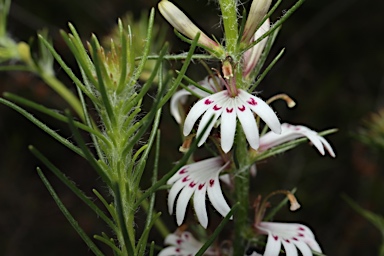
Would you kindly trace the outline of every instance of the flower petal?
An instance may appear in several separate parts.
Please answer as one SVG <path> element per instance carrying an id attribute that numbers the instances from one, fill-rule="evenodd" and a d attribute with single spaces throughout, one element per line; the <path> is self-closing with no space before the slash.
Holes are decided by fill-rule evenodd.
<path id="1" fill-rule="evenodd" d="M 181 189 L 185 187 L 185 185 L 183 181 L 182 180 L 178 180 L 172 187 L 169 192 L 168 197 L 168 210 L 171 215 L 173 213 L 174 203 L 177 196 L 181 190 Z"/>
<path id="2" fill-rule="evenodd" d="M 186 211 L 187 206 L 191 197 L 194 192 L 194 189 L 189 187 L 190 186 L 185 186 L 183 190 L 181 192 L 177 200 L 176 209 L 176 220 L 179 227 L 182 223 L 184 219 Z"/>
<path id="3" fill-rule="evenodd" d="M 200 146 L 205 142 L 209 135 L 215 123 L 220 116 L 222 112 L 222 108 L 221 106 L 219 107 L 215 104 L 213 107 L 209 108 L 203 116 L 200 122 L 197 132 L 196 136 L 199 137 L 204 130 L 205 129 L 204 133 L 201 137 L 198 143 L 198 146 Z"/>
<path id="4" fill-rule="evenodd" d="M 172 97 L 170 103 L 170 109 L 171 115 L 175 118 L 176 122 L 180 124 L 182 122 L 181 117 L 179 106 L 179 103 L 183 104 L 186 100 L 188 95 L 190 95 L 192 94 L 188 91 L 184 89 L 177 91 Z"/>
<path id="5" fill-rule="evenodd" d="M 272 131 L 278 134 L 282 133 L 281 132 L 281 125 L 276 114 L 268 104 L 259 98 L 250 94 L 243 90 L 239 89 L 239 93 L 238 95 L 243 101 L 247 103 L 248 107 L 250 107 L 252 111 L 253 111 L 265 122 Z"/>
<path id="6" fill-rule="evenodd" d="M 264 254 L 266 256 L 277 256 L 280 254 L 281 244 L 281 240 L 276 236 L 274 236 L 271 234 L 268 235 L 267 243 Z"/>
<path id="7" fill-rule="evenodd" d="M 207 228 L 208 222 L 208 217 L 206 207 L 206 193 L 207 185 L 205 184 L 199 184 L 196 186 L 201 186 L 195 191 L 194 196 L 194 208 L 198 219 L 200 224 L 205 228 Z"/>
<path id="8" fill-rule="evenodd" d="M 287 256 L 298 256 L 298 253 L 296 248 L 293 243 L 292 243 L 288 240 L 282 240 L 282 242 L 286 255 Z"/>
<path id="9" fill-rule="evenodd" d="M 253 149 L 257 149 L 259 146 L 259 134 L 255 119 L 252 112 L 251 111 L 245 104 L 242 105 L 238 104 L 236 110 L 237 115 L 241 124 L 248 142 Z"/>
<path id="10" fill-rule="evenodd" d="M 220 186 L 218 177 L 214 178 L 216 179 L 211 179 L 208 184 L 207 193 L 210 201 L 215 209 L 224 217 L 227 215 L 230 210 L 230 208 L 227 203 L 222 193 L 221 187 Z"/>
<path id="11" fill-rule="evenodd" d="M 223 106 L 223 111 L 221 117 L 221 144 L 222 150 L 226 153 L 231 149 L 233 145 L 236 128 L 236 107 L 233 102 L 233 100 L 229 100 L 226 106 Z"/>

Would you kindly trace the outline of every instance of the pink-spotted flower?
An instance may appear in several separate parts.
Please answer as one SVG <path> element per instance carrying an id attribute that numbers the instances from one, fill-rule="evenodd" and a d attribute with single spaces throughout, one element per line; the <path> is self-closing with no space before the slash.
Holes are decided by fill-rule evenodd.
<path id="1" fill-rule="evenodd" d="M 179 233 L 175 232 L 177 233 L 170 234 L 166 237 L 164 243 L 169 246 L 160 251 L 159 256 L 192 256 L 196 254 L 203 245 L 203 244 L 194 238 L 190 232 L 183 232 Z M 208 248 L 204 254 L 204 255 L 209 256 L 217 255 L 213 248 Z"/>
<path id="2" fill-rule="evenodd" d="M 273 132 L 269 132 L 260 138 L 260 144 L 259 151 L 261 152 L 276 146 L 295 139 L 303 137 L 307 137 L 322 155 L 325 155 L 325 150 L 327 150 L 329 154 L 333 157 L 335 157 L 335 154 L 331 146 L 327 140 L 314 131 L 305 126 L 288 124 L 289 123 L 283 123 L 281 126 L 281 134 L 277 134 Z"/>
<path id="3" fill-rule="evenodd" d="M 185 104 L 186 100 L 187 100 L 187 96 L 191 95 L 191 91 L 201 97 L 205 97 L 210 95 L 211 94 L 193 85 L 191 85 L 187 87 L 190 91 L 189 91 L 185 89 L 182 89 L 176 92 L 172 97 L 170 103 L 170 110 L 171 114 L 175 119 L 177 123 L 181 124 L 182 122 L 182 115 L 179 108 L 181 104 Z M 198 82 L 199 85 L 204 88 L 210 91 L 215 92 L 222 89 L 224 85 L 223 84 L 222 80 L 221 80 L 216 76 L 208 76 L 203 79 L 203 80 Z"/>
<path id="4" fill-rule="evenodd" d="M 270 128 L 274 133 L 281 133 L 281 125 L 276 115 L 269 105 L 259 98 L 250 94 L 242 89 L 237 89 L 237 95 L 232 96 L 227 89 L 208 96 L 198 101 L 191 109 L 188 114 L 184 123 L 183 133 L 186 137 L 191 132 L 197 120 L 202 116 L 197 132 L 197 138 L 201 135 L 205 127 L 207 127 L 198 144 L 199 147 L 205 142 L 211 131 L 215 122 L 220 118 L 221 126 L 221 144 L 222 150 L 226 153 L 232 148 L 236 129 L 236 121 L 238 117 L 248 142 L 253 149 L 259 148 L 259 132 L 253 112 L 257 114 Z M 210 121 L 213 116 L 213 120 Z"/>
<path id="5" fill-rule="evenodd" d="M 298 256 L 298 249 L 303 256 L 311 256 L 313 255 L 312 251 L 322 253 L 321 249 L 315 238 L 313 233 L 308 227 L 301 224 L 291 223 L 279 223 L 265 222 L 261 222 L 257 225 L 257 229 L 260 234 L 264 234 L 268 235 L 266 248 L 265 249 L 264 256 L 276 256 L 280 255 L 281 245 L 282 245 L 287 256 Z"/>
<path id="6" fill-rule="evenodd" d="M 167 184 L 172 184 L 168 197 L 168 209 L 170 214 L 173 213 L 176 197 L 178 196 L 176 204 L 176 220 L 178 225 L 181 225 L 185 217 L 186 209 L 190 199 L 193 194 L 193 199 L 194 209 L 199 222 L 205 229 L 208 224 L 208 217 L 206 207 L 206 193 L 208 196 L 209 200 L 213 206 L 222 216 L 226 216 L 230 210 L 230 209 L 222 193 L 219 178 L 220 172 L 224 170 L 229 163 L 224 163 L 220 157 L 214 157 L 190 164 L 184 166 L 180 169 L 168 180 Z"/>

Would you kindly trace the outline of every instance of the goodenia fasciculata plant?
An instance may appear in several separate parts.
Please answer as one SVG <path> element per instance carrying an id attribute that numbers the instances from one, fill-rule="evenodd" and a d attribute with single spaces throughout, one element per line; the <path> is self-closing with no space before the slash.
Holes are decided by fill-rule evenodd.
<path id="1" fill-rule="evenodd" d="M 263 86 L 262 80 L 282 55 L 283 50 L 268 64 L 266 59 L 282 24 L 304 1 L 298 0 L 278 21 L 271 23 L 272 15 L 282 1 L 253 0 L 248 11 L 235 0 L 219 0 L 224 37 L 219 39 L 209 36 L 193 23 L 190 18 L 172 2 L 163 0 L 158 3 L 158 11 L 175 30 L 177 36 L 191 45 L 187 53 L 171 54 L 167 44 L 158 39 L 164 31 L 154 24 L 155 8 L 151 10 L 147 20 L 137 24 L 125 24 L 120 19 L 113 36 L 105 48 L 94 34 L 85 44 L 73 24 L 69 24 L 69 33 L 62 31 L 61 35 L 77 63 L 77 67 L 69 67 L 43 32 L 38 35 L 39 55 L 31 55 L 31 48 L 26 42 L 17 42 L 6 33 L 6 22 L 11 0 L 0 0 L 0 71 L 24 70 L 38 75 L 67 102 L 70 110 L 59 112 L 14 94 L 5 93 L 0 102 L 18 112 L 66 147 L 89 162 L 106 186 L 105 191 L 92 190 L 93 196 L 103 204 L 102 208 L 95 204 L 89 192 L 84 193 L 56 166 L 37 149 L 38 145 L 29 147 L 31 152 L 46 165 L 36 170 L 60 209 L 73 227 L 95 255 L 105 255 L 99 248 L 100 243 L 106 244 L 115 255 L 255 255 L 274 256 L 283 252 L 287 255 L 321 255 L 322 250 L 313 233 L 307 226 L 297 223 L 273 222 L 272 218 L 281 207 L 289 202 L 292 212 L 301 207 L 293 192 L 273 187 L 266 196 L 251 202 L 250 181 L 256 174 L 257 162 L 291 149 L 308 140 L 323 155 L 335 156 L 332 146 L 323 136 L 336 131 L 330 130 L 319 133 L 303 125 L 282 123 L 283 117 L 273 110 L 274 100 L 284 100 L 289 108 L 296 104 L 287 94 L 279 94 L 267 99 L 255 94 L 256 86 Z M 47 169 L 53 173 L 106 224 L 106 232 L 91 236 L 85 232 L 67 209 L 44 174 Z M 169 103 L 171 112 L 182 133 L 179 150 L 184 154 L 171 170 L 159 170 L 162 147 L 160 142 L 163 107 Z M 188 68 L 192 60 L 220 60 L 220 69 L 213 69 L 196 81 L 190 78 Z M 46 114 L 58 121 L 67 123 L 71 130 L 73 141 L 69 141 L 24 108 Z M 157 190 L 168 190 L 167 202 L 161 202 L 175 218 L 178 229 L 172 230 L 162 222 L 159 209 L 154 208 Z M 53 71 L 54 59 L 70 78 L 78 91 L 74 93 L 59 80 Z M 156 245 L 149 240 L 154 228 L 164 237 L 164 244 Z M 209 211 L 215 211 L 223 217 L 218 227 L 210 223 Z M 198 160 L 193 155 L 207 145 L 212 156 Z M 280 194 L 286 197 L 278 206 L 270 208 L 269 198 Z M 137 228 L 137 215 L 140 207 L 147 213 L 142 227 Z M 169 60 L 182 61 L 181 69 L 173 73 L 168 64 Z M 153 96 L 151 109 L 143 111 L 143 102 L 149 92 Z M 142 187 L 142 178 L 151 176 L 152 180 L 149 187 Z M 189 202 L 193 205 L 195 216 L 186 212 Z M 232 233 L 219 234 L 226 226 L 232 226 Z M 142 29 L 145 22 L 146 34 Z M 84 131 L 90 137 L 84 138 Z M 196 102 L 189 105 L 193 98 Z"/>

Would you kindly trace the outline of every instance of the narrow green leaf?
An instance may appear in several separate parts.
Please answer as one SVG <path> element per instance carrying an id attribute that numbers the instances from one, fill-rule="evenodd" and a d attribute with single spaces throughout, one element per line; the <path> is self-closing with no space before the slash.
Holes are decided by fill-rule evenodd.
<path id="1" fill-rule="evenodd" d="M 37 170 L 38 174 L 54 200 L 58 206 L 61 211 L 70 223 L 90 249 L 94 254 L 98 256 L 102 256 L 104 255 L 92 241 L 83 230 L 79 225 L 78 223 L 69 212 L 60 199 L 49 182 L 44 175 L 40 168 L 37 168 Z"/>
<path id="2" fill-rule="evenodd" d="M 116 227 L 112 221 L 104 214 L 104 212 L 99 209 L 97 205 L 96 205 L 86 196 L 84 192 L 83 192 L 66 176 L 54 165 L 39 151 L 34 147 L 33 146 L 29 146 L 29 150 L 42 162 L 47 166 L 49 170 L 57 176 L 69 189 L 95 212 L 102 220 L 106 222 L 110 228 L 116 232 Z"/>
<path id="3" fill-rule="evenodd" d="M 221 222 L 218 227 L 217 227 L 209 238 L 195 255 L 196 256 L 202 256 L 207 249 L 208 249 L 210 245 L 212 245 L 215 240 L 218 236 L 224 227 L 237 210 L 240 205 L 238 201 L 231 209 L 225 217 Z"/>
<path id="4" fill-rule="evenodd" d="M 68 123 L 71 130 L 75 139 L 82 151 L 84 156 L 88 161 L 94 169 L 107 185 L 111 186 L 111 181 L 109 177 L 109 173 L 97 162 L 92 154 L 87 147 L 85 142 L 79 132 L 77 128 L 74 124 L 73 119 L 69 111 L 65 111 L 66 114 L 68 118 Z"/>
<path id="5" fill-rule="evenodd" d="M 13 109 L 22 115 L 41 129 L 49 135 L 65 146 L 70 149 L 77 154 L 83 157 L 85 157 L 81 150 L 66 139 L 61 136 L 58 134 L 53 130 L 47 126 L 28 112 L 15 104 L 9 101 L 2 98 L 0 98 L 0 103 L 1 103 Z"/>
<path id="6" fill-rule="evenodd" d="M 98 240 L 102 242 L 108 246 L 115 252 L 119 255 L 121 254 L 121 250 L 109 239 L 98 235 L 94 235 L 94 239 Z"/>
<path id="7" fill-rule="evenodd" d="M 259 77 L 257 80 L 249 90 L 251 92 L 255 90 L 256 88 L 261 82 L 264 78 L 277 62 L 281 57 L 283 54 L 285 49 L 283 48 L 279 53 L 267 67 L 264 71 Z"/>
<path id="8" fill-rule="evenodd" d="M 95 103 L 96 99 L 92 94 L 83 84 L 66 64 L 62 58 L 61 57 L 47 40 L 40 35 L 38 35 L 38 37 L 48 49 L 62 68 L 72 80 L 78 88 L 80 88 L 87 96 L 88 97 Z"/>

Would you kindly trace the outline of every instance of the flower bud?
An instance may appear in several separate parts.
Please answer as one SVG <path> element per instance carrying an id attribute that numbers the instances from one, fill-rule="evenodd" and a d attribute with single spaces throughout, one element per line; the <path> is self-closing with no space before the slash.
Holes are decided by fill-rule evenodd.
<path id="1" fill-rule="evenodd" d="M 271 3 L 272 0 L 253 0 L 245 26 L 241 41 L 245 43 L 249 43 L 249 42 L 254 35 L 258 26 L 268 11 L 270 7 Z"/>
<path id="2" fill-rule="evenodd" d="M 197 34 L 200 33 L 198 43 L 210 49 L 214 49 L 220 47 L 219 44 L 212 40 L 197 27 L 182 11 L 171 2 L 166 0 L 162 0 L 158 5 L 159 11 L 168 22 L 177 30 L 184 35 L 193 40 Z"/>
<path id="3" fill-rule="evenodd" d="M 258 62 L 261 55 L 267 42 L 267 37 L 266 37 L 250 49 L 245 52 L 243 56 L 243 76 L 246 77 L 250 74 L 255 67 Z M 269 23 L 269 19 L 267 19 L 260 28 L 256 31 L 254 35 L 251 39 L 250 43 L 254 42 L 270 29 Z"/>

